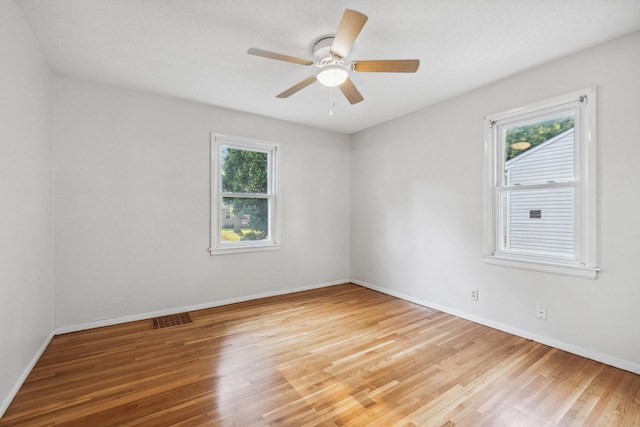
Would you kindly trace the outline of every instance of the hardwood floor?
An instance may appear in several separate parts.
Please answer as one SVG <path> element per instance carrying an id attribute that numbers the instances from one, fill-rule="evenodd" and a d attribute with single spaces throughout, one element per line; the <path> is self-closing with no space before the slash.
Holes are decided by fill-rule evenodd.
<path id="1" fill-rule="evenodd" d="M 204 310 L 190 312 L 192 323 L 155 330 L 151 319 L 55 337 L 0 422 L 0 426 L 190 426 L 207 425 L 240 426 L 286 425 L 359 426 L 640 426 L 640 376 L 351 284 L 347 284 Z"/>

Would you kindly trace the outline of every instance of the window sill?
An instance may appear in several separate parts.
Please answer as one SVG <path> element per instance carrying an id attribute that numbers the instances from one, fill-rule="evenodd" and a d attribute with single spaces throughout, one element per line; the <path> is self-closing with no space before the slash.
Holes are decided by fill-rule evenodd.
<path id="1" fill-rule="evenodd" d="M 240 246 L 217 248 L 209 248 L 210 253 L 212 256 L 219 255 L 233 254 L 242 253 L 257 252 L 268 251 L 281 250 L 282 246 L 281 244 L 271 244 L 269 245 L 262 245 Z"/>
<path id="2" fill-rule="evenodd" d="M 574 265 L 532 260 L 519 259 L 502 257 L 494 255 L 483 255 L 484 262 L 487 264 L 502 266 L 527 270 L 543 272 L 583 278 L 594 279 L 597 277 L 597 273 L 600 269 L 596 267 L 590 267 L 582 265 Z"/>

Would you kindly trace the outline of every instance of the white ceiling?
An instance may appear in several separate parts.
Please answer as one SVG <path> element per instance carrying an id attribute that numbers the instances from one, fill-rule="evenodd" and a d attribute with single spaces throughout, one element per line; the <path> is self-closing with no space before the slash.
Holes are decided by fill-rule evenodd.
<path id="1" fill-rule="evenodd" d="M 15 0 L 30 24 L 54 71 L 63 75 L 158 93 L 277 118 L 329 130 L 351 133 L 370 127 L 562 56 L 619 36 L 640 29 L 640 0 L 244 0 Z M 334 35 L 346 7 L 366 14 L 369 18 L 347 59 L 421 59 L 420 69 L 414 74 L 354 73 L 351 78 L 364 97 L 364 102 L 351 106 L 337 90 L 335 114 L 329 117 L 330 89 L 316 83 L 286 99 L 278 99 L 274 96 L 314 73 L 309 67 L 247 55 L 247 48 L 254 47 L 311 60 L 312 44 L 323 36 Z"/>

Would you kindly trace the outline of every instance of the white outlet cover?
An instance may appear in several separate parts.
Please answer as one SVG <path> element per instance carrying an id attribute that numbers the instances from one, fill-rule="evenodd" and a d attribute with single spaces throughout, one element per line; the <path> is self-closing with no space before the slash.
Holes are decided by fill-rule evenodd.
<path id="1" fill-rule="evenodd" d="M 545 320 L 547 319 L 547 310 L 546 306 L 537 306 L 536 311 L 536 316 L 538 319 Z"/>

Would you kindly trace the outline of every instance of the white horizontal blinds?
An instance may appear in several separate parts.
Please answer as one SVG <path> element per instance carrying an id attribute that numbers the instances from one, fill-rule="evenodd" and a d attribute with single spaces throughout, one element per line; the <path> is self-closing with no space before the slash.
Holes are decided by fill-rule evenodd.
<path id="1" fill-rule="evenodd" d="M 573 109 L 562 113 L 520 122 L 513 122 L 502 128 L 503 164 L 503 183 L 498 187 L 501 213 L 500 224 L 502 234 L 499 247 L 505 252 L 574 260 L 578 259 L 576 230 L 577 216 L 576 207 L 577 175 L 576 136 Z M 520 149 L 509 149 L 510 144 Z"/>

